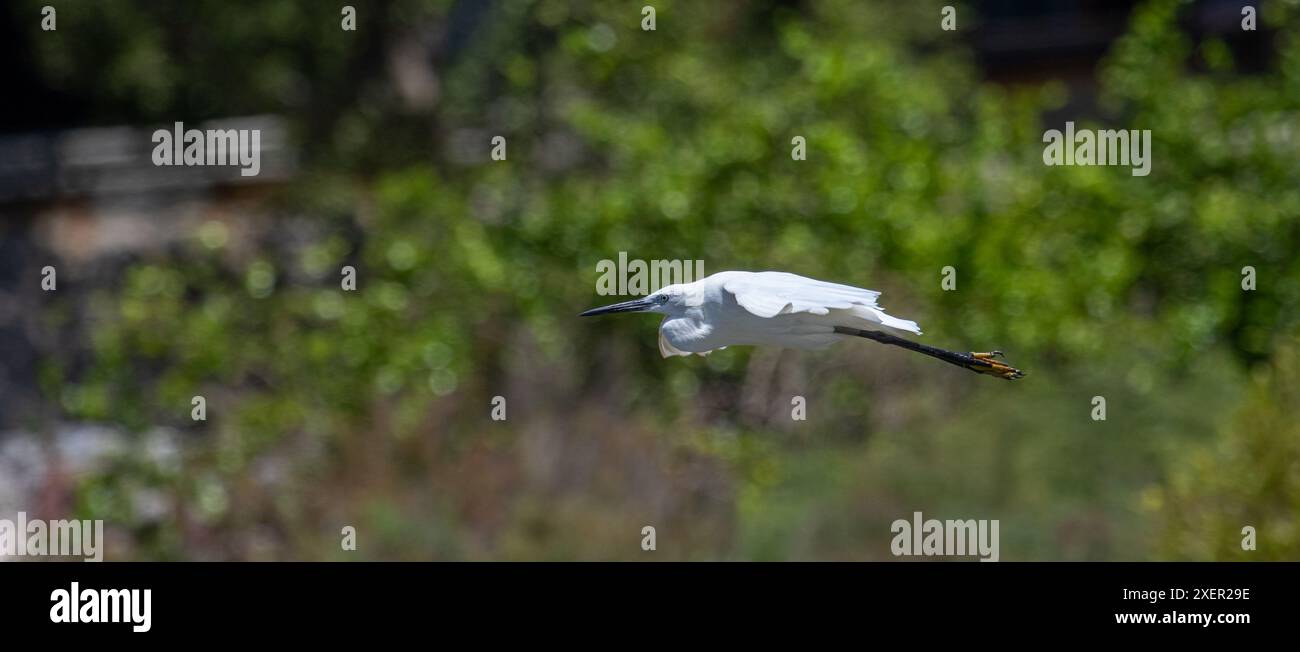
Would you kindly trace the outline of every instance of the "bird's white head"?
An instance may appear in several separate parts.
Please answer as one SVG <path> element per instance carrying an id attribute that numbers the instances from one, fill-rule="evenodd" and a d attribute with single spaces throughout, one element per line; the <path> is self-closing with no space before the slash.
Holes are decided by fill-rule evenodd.
<path id="1" fill-rule="evenodd" d="M 582 312 L 579 316 L 595 316 L 599 315 L 626 312 L 651 312 L 665 314 L 682 314 L 690 304 L 691 291 L 687 284 L 673 284 L 664 287 L 655 292 L 643 297 L 602 307 L 595 308 Z"/>

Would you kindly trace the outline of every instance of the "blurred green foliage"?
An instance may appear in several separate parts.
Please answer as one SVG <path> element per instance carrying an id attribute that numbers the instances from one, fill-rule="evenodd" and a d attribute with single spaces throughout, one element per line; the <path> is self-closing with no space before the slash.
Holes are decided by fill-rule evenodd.
<path id="1" fill-rule="evenodd" d="M 1146 496 L 1146 507 L 1160 518 L 1160 557 L 1177 559 L 1294 560 L 1300 558 L 1300 451 L 1300 345 L 1293 341 L 1280 349 L 1272 366 L 1260 370 L 1250 384 L 1246 399 L 1228 425 L 1221 429 L 1213 441 L 1180 452 L 1174 472 L 1165 485 L 1151 489 Z M 1247 534 L 1246 527 L 1254 528 L 1255 547 L 1248 550 L 1242 546 Z"/>
<path id="2" fill-rule="evenodd" d="M 251 230 L 214 220 L 180 252 L 140 261 L 97 301 L 91 369 L 49 388 L 68 415 L 145 430 L 162 424 L 187 432 L 182 464 L 167 469 L 129 462 L 83 482 L 83 506 L 134 525 L 136 557 L 339 558 L 337 528 L 358 525 L 366 558 L 640 558 L 640 526 L 656 524 L 661 558 L 887 558 L 890 521 L 911 515 L 1002 519 L 1003 559 L 1254 558 L 1227 545 L 1239 522 L 1260 527 L 1261 559 L 1297 556 L 1295 381 L 1275 352 L 1300 323 L 1300 43 L 1294 6 L 1274 3 L 1260 17 L 1278 52 L 1273 70 L 1242 75 L 1223 42 L 1184 33 L 1175 1 L 1145 3 L 1099 69 L 1101 109 L 1079 127 L 1151 129 L 1155 151 L 1150 177 L 1132 177 L 1127 168 L 1044 167 L 1041 136 L 1071 97 L 1064 83 L 1000 86 L 983 81 L 962 41 L 939 29 L 938 4 L 828 0 L 774 8 L 759 3 L 657 2 L 658 30 L 642 32 L 638 5 L 551 1 L 495 3 L 475 22 L 441 1 L 361 5 L 358 33 L 345 33 L 312 2 L 89 3 L 60 11 L 60 35 L 94 24 L 97 38 L 41 46 L 51 84 L 103 99 L 102 114 L 146 122 L 272 111 L 290 119 L 309 156 L 306 174 L 255 208 L 273 216 Z M 580 322 L 573 315 L 594 303 L 595 264 L 622 251 L 641 259 L 704 259 L 706 270 L 777 269 L 884 290 L 888 309 L 923 324 L 927 341 L 956 348 L 1003 348 L 1030 377 L 1011 386 L 865 345 L 816 356 L 732 348 L 703 359 L 659 360 L 651 318 Z M 435 56 L 439 95 L 432 107 L 409 107 L 394 90 L 385 56 L 421 26 L 436 26 L 450 44 Z M 176 508 L 159 521 L 143 523 L 128 497 L 137 484 L 164 490 Z M 792 394 L 809 397 L 809 421 L 789 423 Z M 509 160 L 487 161 L 490 135 L 507 136 Z M 209 421 L 189 422 L 189 396 L 207 396 Z M 494 395 L 509 397 L 509 421 L 487 420 Z M 358 268 L 358 292 L 339 290 L 341 266 Z M 466 162 L 454 152 L 467 133 L 482 160 Z M 1094 395 L 1109 398 L 1107 421 L 1089 418 Z M 940 290 L 942 267 L 958 270 L 958 292 Z M 1251 367 L 1273 361 L 1270 381 L 1247 381 Z M 808 160 L 790 160 L 793 137 L 807 138 Z M 1241 290 L 1242 267 L 1257 269 L 1257 290 Z"/>

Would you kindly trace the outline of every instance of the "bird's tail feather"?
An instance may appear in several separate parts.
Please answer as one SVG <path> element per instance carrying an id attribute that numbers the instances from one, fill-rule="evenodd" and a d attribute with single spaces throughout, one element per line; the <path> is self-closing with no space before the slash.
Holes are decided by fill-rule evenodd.
<path id="1" fill-rule="evenodd" d="M 863 314 L 862 316 L 868 321 L 892 328 L 920 335 L 922 332 L 918 324 L 914 321 L 897 318 L 889 315 L 882 310 L 877 308 L 863 306 L 859 308 Z"/>

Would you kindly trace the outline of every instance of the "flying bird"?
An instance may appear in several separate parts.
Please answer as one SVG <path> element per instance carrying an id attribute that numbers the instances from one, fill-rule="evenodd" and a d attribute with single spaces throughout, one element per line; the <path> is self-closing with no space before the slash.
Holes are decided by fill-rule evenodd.
<path id="1" fill-rule="evenodd" d="M 644 297 L 581 312 L 582 317 L 625 312 L 649 312 L 665 314 L 659 329 L 659 346 L 662 356 L 706 355 L 713 350 L 735 345 L 762 345 L 817 350 L 853 336 L 912 350 L 979 373 L 1011 380 L 1023 377 L 1023 372 L 997 359 L 1004 357 L 1000 351 L 963 353 L 932 347 L 874 328 L 879 326 L 920 335 L 921 331 L 916 322 L 889 316 L 877 302 L 880 292 L 808 278 L 790 273 L 770 271 L 761 272 L 725 271 L 691 283 L 668 285 Z"/>

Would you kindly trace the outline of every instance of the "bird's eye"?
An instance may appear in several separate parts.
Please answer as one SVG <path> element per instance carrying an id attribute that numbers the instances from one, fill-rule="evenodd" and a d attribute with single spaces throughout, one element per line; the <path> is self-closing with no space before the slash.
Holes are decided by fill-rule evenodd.
<path id="1" fill-rule="evenodd" d="M 660 295 L 656 295 L 653 300 L 656 303 L 661 305 L 667 303 L 668 299 L 668 295 L 662 294 Z"/>

